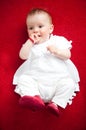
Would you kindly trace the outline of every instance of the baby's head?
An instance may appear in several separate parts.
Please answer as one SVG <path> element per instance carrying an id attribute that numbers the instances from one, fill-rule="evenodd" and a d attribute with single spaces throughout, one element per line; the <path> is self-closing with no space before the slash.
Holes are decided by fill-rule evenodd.
<path id="1" fill-rule="evenodd" d="M 52 18 L 50 14 L 49 15 L 48 11 L 40 8 L 37 8 L 33 9 L 28 13 L 27 18 L 27 20 L 29 16 L 39 15 L 42 14 L 46 15 L 50 23 L 52 23 Z"/>
<path id="2" fill-rule="evenodd" d="M 37 8 L 32 10 L 31 10 L 27 16 L 26 21 L 28 34 L 29 36 L 30 37 L 38 43 L 41 43 L 49 39 L 50 36 L 53 31 L 52 17 L 51 16 L 47 11 L 42 9 Z"/>

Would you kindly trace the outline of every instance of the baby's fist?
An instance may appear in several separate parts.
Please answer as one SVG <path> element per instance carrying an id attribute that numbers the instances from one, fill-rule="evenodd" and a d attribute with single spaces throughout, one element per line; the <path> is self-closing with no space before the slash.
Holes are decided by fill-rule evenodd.
<path id="1" fill-rule="evenodd" d="M 51 52 L 51 53 L 55 53 L 57 49 L 55 46 L 51 45 L 49 46 L 47 46 L 47 50 Z"/>

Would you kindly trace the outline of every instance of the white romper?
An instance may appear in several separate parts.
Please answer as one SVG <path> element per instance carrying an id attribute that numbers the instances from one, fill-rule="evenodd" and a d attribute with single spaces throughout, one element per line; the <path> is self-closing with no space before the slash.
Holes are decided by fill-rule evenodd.
<path id="1" fill-rule="evenodd" d="M 79 76 L 77 69 L 70 59 L 66 60 L 62 60 L 58 58 L 53 54 L 52 54 L 48 51 L 46 47 L 49 45 L 53 45 L 59 48 L 60 49 L 67 49 L 67 48 L 71 49 L 72 45 L 71 44 L 72 41 L 69 41 L 65 38 L 61 36 L 51 35 L 50 39 L 47 41 L 43 43 L 39 44 L 35 44 L 31 49 L 31 51 L 28 59 L 19 67 L 14 76 L 13 80 L 13 84 L 16 85 L 15 89 L 14 91 L 20 95 L 23 96 L 28 95 L 32 96 L 36 95 L 40 95 L 44 102 L 48 102 L 52 100 L 54 102 L 63 108 L 65 108 L 68 102 L 70 105 L 72 102 L 72 98 L 76 95 L 75 92 L 78 91 L 79 91 L 79 86 L 78 82 L 80 81 Z"/>

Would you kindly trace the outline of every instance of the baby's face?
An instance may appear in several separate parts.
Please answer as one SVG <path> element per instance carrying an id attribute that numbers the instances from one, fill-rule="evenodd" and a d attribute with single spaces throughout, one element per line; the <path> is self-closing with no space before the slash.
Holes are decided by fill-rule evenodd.
<path id="1" fill-rule="evenodd" d="M 28 33 L 29 37 L 33 39 L 35 42 L 36 43 L 40 43 L 44 42 L 49 39 L 50 35 L 51 34 L 53 30 L 53 26 L 47 14 L 43 13 L 38 13 L 40 14 L 36 14 L 28 16 L 27 21 L 26 21 Z"/>

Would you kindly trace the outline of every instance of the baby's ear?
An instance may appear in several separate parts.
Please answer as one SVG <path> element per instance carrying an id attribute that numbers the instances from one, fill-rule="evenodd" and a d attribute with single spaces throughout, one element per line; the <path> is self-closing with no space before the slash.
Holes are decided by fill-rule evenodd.
<path id="1" fill-rule="evenodd" d="M 51 23 L 50 30 L 50 35 L 52 33 L 54 29 L 54 25 L 52 24 Z"/>

